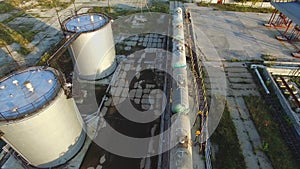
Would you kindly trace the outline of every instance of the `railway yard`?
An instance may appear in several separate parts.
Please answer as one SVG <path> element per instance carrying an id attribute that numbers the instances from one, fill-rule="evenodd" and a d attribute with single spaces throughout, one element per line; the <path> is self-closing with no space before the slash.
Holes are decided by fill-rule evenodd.
<path id="1" fill-rule="evenodd" d="M 277 169 L 295 169 L 300 167 L 300 59 L 290 54 L 299 52 L 299 41 L 288 42 L 276 40 L 277 35 L 283 35 L 286 27 L 267 27 L 263 24 L 270 22 L 271 13 L 237 12 L 220 10 L 214 7 L 203 7 L 193 3 L 184 3 L 176 1 L 161 2 L 168 7 L 169 14 L 138 13 L 116 18 L 112 25 L 118 66 L 113 74 L 107 79 L 98 83 L 86 83 L 77 79 L 73 72 L 73 61 L 67 53 L 67 46 L 73 41 L 63 39 L 53 8 L 48 10 L 54 16 L 38 18 L 40 28 L 31 27 L 37 34 L 27 46 L 16 42 L 0 47 L 1 75 L 5 75 L 17 67 L 48 64 L 65 73 L 67 83 L 72 83 L 72 90 L 69 96 L 74 97 L 83 119 L 87 124 L 91 144 L 85 148 L 85 155 L 78 154 L 79 159 L 74 166 L 70 163 L 56 168 L 70 168 L 93 169 L 117 169 L 121 168 L 140 169 L 172 169 L 178 166 L 197 169 L 224 168 Z M 7 20 L 16 10 L 0 15 L 1 24 L 16 30 L 16 25 L 22 25 L 21 18 L 30 26 L 34 21 L 33 10 Z M 128 1 L 112 2 L 112 6 L 119 6 L 121 10 L 128 12 L 134 8 L 139 8 L 141 4 Z M 74 1 L 78 8 L 88 5 L 92 6 L 105 7 L 107 3 L 92 1 Z M 36 168 L 25 164 L 20 165 L 20 159 L 18 164 L 10 165 L 1 161 L 2 168 Z M 144 139 L 143 144 L 137 141 L 133 147 L 130 138 Z M 63 42 L 63 45 L 53 48 L 47 55 L 43 55 L 50 47 Z M 73 8 L 72 4 L 62 11 L 66 12 Z M 22 47 L 31 50 L 22 54 Z M 117 138 L 113 131 L 120 133 Z M 75 40 L 80 33 L 73 36 Z M 151 5 L 143 10 L 151 9 Z M 83 12 L 89 11 L 82 7 Z M 135 154 L 135 149 L 141 154 Z M 183 120 L 189 118 L 188 123 Z M 120 12 L 113 8 L 115 13 Z"/>

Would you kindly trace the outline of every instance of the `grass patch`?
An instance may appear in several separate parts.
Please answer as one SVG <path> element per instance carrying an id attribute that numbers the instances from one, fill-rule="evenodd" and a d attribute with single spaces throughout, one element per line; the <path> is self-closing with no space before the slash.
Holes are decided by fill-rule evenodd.
<path id="1" fill-rule="evenodd" d="M 37 64 L 37 66 L 45 66 L 47 64 L 47 60 L 50 58 L 51 54 L 49 52 L 45 52 L 47 53 L 44 53 L 42 57 L 40 59 Z"/>
<path id="2" fill-rule="evenodd" d="M 156 12 L 169 13 L 169 3 L 167 2 L 162 2 L 152 1 L 148 8 L 144 8 L 140 9 L 136 8 L 129 9 L 125 9 L 113 6 L 114 7 L 95 7 L 88 11 L 91 12 L 100 12 L 105 14 L 113 18 L 113 19 L 117 19 L 120 16 L 124 16 L 133 14 L 137 13 L 146 12 Z"/>
<path id="3" fill-rule="evenodd" d="M 271 13 L 275 10 L 271 8 L 258 8 L 243 6 L 238 5 L 234 4 L 215 4 L 200 2 L 196 4 L 199 6 L 206 7 L 213 7 L 219 10 L 226 11 L 230 11 L 243 12 L 247 12 L 264 13 Z"/>
<path id="4" fill-rule="evenodd" d="M 17 51 L 18 53 L 23 55 L 27 55 L 33 50 L 31 49 L 26 48 L 22 46 L 21 46 L 20 50 Z"/>
<path id="5" fill-rule="evenodd" d="M 236 129 L 231 119 L 230 114 L 230 113 L 227 106 L 226 106 L 218 127 L 217 128 L 211 137 L 212 144 L 213 143 L 218 145 L 218 150 L 216 153 L 215 159 L 213 159 L 213 168 L 218 169 L 230 168 L 231 169 L 242 169 L 246 168 L 245 162 L 241 150 L 236 133 Z"/>
<path id="6" fill-rule="evenodd" d="M 19 12 L 14 14 L 8 18 L 2 21 L 2 23 L 6 24 L 18 17 L 22 16 L 24 13 L 25 12 L 21 11 Z"/>
<path id="7" fill-rule="evenodd" d="M 272 163 L 274 169 L 292 169 L 299 168 L 295 159 L 292 153 L 289 149 L 282 136 L 280 132 L 280 128 L 276 122 L 275 122 L 270 113 L 281 113 L 279 112 L 272 112 L 271 110 L 261 98 L 256 96 L 245 96 L 244 99 L 249 111 L 261 138 L 263 144 L 261 148 L 264 152 L 265 151 Z"/>
<path id="8" fill-rule="evenodd" d="M 243 61 L 237 58 L 232 58 L 231 57 L 230 62 L 240 62 Z"/>
<path id="9" fill-rule="evenodd" d="M 292 81 L 295 83 L 296 83 L 297 87 L 300 88 L 300 67 L 299 69 L 299 73 L 298 71 L 299 75 L 297 76 L 291 76 L 290 79 Z"/>
<path id="10" fill-rule="evenodd" d="M 93 7 L 93 8 L 89 10 L 89 12 L 93 12 L 98 13 L 100 12 L 105 14 L 113 18 L 113 19 L 117 19 L 120 16 L 124 16 L 129 15 L 140 12 L 140 10 L 134 9 L 130 10 L 126 10 L 121 8 L 115 7 Z"/>
<path id="11" fill-rule="evenodd" d="M 33 26 L 31 28 L 28 26 L 24 26 L 26 27 L 20 27 L 16 30 L 15 31 L 22 35 L 26 40 L 30 42 L 33 41 L 35 36 L 38 32 L 39 31 L 33 31 L 31 30 Z"/>
<path id="12" fill-rule="evenodd" d="M 16 31 L 11 29 L 5 25 L 1 23 L 0 24 L 0 28 L 2 31 L 0 33 L 0 41 L 4 42 L 6 44 L 10 44 L 15 42 L 20 44 L 21 46 L 25 47 L 29 42 L 28 40 L 24 38 L 21 34 Z"/>
<path id="13" fill-rule="evenodd" d="M 29 44 L 29 41 L 23 35 L 16 31 L 11 29 L 5 25 L 1 23 L 0 24 L 0 29 L 3 31 L 0 31 L 0 47 L 11 44 L 15 42 L 15 43 L 19 43 L 21 45 L 21 49 L 17 52 L 19 52 L 24 55 L 25 55 L 31 52 L 32 49 L 29 49 L 25 47 Z"/>
<path id="14" fill-rule="evenodd" d="M 15 8 L 17 8 L 19 5 L 20 4 L 24 3 L 23 2 L 23 1 L 27 2 L 30 0 L 6 0 L 6 3 L 14 7 Z"/>
<path id="15" fill-rule="evenodd" d="M 56 7 L 59 7 L 63 9 L 69 7 L 67 6 L 71 5 L 71 2 L 61 2 L 58 0 L 38 0 L 38 5 L 44 8 L 49 9 Z"/>
<path id="16" fill-rule="evenodd" d="M 268 54 L 262 54 L 261 57 L 263 59 L 266 61 L 277 61 L 277 58 L 275 56 Z"/>
<path id="17" fill-rule="evenodd" d="M 15 7 L 9 4 L 2 1 L 1 3 L 0 1 L 0 14 L 8 13 L 14 10 L 15 8 Z"/>
<path id="18" fill-rule="evenodd" d="M 152 1 L 150 6 L 149 8 L 150 12 L 156 12 L 169 13 L 169 4 L 170 3 L 166 2 Z"/>
<path id="19" fill-rule="evenodd" d="M 70 2 L 61 2 L 58 0 L 37 0 L 37 3 L 32 4 L 24 7 L 22 7 L 22 10 L 30 9 L 39 6 L 43 8 L 50 9 L 56 7 L 61 7 L 63 9 L 67 7 L 72 3 Z M 19 4 L 22 4 L 24 2 L 28 2 L 31 0 L 7 0 L 7 3 L 15 8 L 19 8 Z"/>

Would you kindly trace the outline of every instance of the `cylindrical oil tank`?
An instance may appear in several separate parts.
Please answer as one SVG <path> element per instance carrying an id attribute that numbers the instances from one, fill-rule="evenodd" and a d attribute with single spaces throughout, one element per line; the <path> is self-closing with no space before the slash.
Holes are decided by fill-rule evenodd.
<path id="1" fill-rule="evenodd" d="M 182 9 L 178 7 L 178 9 L 177 7 L 173 16 L 173 38 L 176 40 L 181 41 L 184 45 L 184 33 L 183 22 Z"/>
<path id="2" fill-rule="evenodd" d="M 173 49 L 174 47 L 172 57 L 172 65 L 173 69 L 180 68 L 186 68 L 187 65 L 185 51 L 185 46 L 183 44 L 176 42 L 173 43 Z"/>
<path id="3" fill-rule="evenodd" d="M 186 113 L 189 109 L 189 99 L 187 79 L 187 73 L 186 68 L 178 68 L 173 70 L 173 79 L 174 77 L 172 88 L 173 97 L 172 102 L 172 109 L 173 113 Z"/>
<path id="4" fill-rule="evenodd" d="M 62 25 L 62 28 L 66 35 L 71 36 L 73 34 L 80 33 L 76 40 L 71 43 L 69 47 L 69 51 L 72 57 L 75 64 L 75 68 L 80 78 L 86 80 L 91 80 L 91 81 L 105 78 L 106 77 L 113 73 L 116 67 L 114 42 L 112 30 L 111 25 L 111 21 L 108 17 L 103 14 L 97 13 L 85 13 L 76 15 L 65 20 Z"/>
<path id="5" fill-rule="evenodd" d="M 170 168 L 173 169 L 191 169 L 193 168 L 192 155 L 192 147 L 191 134 L 190 130 L 191 130 L 190 124 L 190 120 L 188 115 L 179 113 L 180 114 L 173 115 L 172 118 L 171 139 L 171 143 L 174 147 L 170 150 Z"/>
<path id="6" fill-rule="evenodd" d="M 188 90 L 186 65 L 187 67 L 186 59 L 184 41 L 184 34 L 182 25 L 183 25 L 182 9 L 177 7 L 173 16 L 173 32 L 174 36 L 173 45 L 172 64 L 173 72 L 173 79 L 174 77 L 172 88 L 173 97 L 172 102 L 172 109 L 173 113 L 184 113 L 188 111 L 189 109 Z"/>
<path id="7" fill-rule="evenodd" d="M 173 19 L 176 20 L 174 21 L 179 23 L 183 21 L 183 17 L 182 8 L 178 7 L 177 7 L 174 12 L 173 17 Z"/>
<path id="8" fill-rule="evenodd" d="M 182 41 L 180 42 L 184 43 L 184 35 L 183 24 L 181 23 L 182 24 L 178 24 L 174 25 L 173 34 L 173 39 L 178 41 Z"/>
<path id="9" fill-rule="evenodd" d="M 73 99 L 67 99 L 65 93 L 59 81 L 60 74 L 54 69 L 50 68 L 44 69 L 41 67 L 33 67 L 18 71 L 0 80 L 0 124 L 1 138 L 6 142 L 25 160 L 32 165 L 41 168 L 48 168 L 63 164 L 72 158 L 80 150 L 84 143 L 86 136 L 83 125 L 83 121 Z"/>

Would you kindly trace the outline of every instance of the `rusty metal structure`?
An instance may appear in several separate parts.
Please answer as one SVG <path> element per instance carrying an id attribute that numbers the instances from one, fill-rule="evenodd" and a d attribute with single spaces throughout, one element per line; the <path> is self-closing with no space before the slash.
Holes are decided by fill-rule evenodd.
<path id="1" fill-rule="evenodd" d="M 300 4 L 299 0 L 272 0 L 271 3 L 275 8 L 274 12 L 272 14 L 269 20 L 265 25 L 265 26 L 277 28 L 285 28 L 284 32 L 280 33 L 282 34 L 275 38 L 281 41 L 287 41 L 291 43 L 296 42 L 294 41 L 299 41 L 300 33 L 300 26 L 299 28 L 300 22 Z M 296 45 L 296 48 L 298 48 L 298 52 L 292 53 L 293 57 L 300 58 L 300 50 Z"/>

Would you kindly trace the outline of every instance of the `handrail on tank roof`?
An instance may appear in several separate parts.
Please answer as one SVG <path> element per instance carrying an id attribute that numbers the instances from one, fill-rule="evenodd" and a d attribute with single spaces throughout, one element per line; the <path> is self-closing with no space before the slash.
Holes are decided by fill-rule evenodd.
<path id="1" fill-rule="evenodd" d="M 61 14 L 58 14 L 58 19 L 63 22 L 64 21 L 77 15 L 88 14 L 94 13 L 99 14 L 101 14 L 108 18 L 108 20 L 112 20 L 113 18 L 110 16 L 102 12 L 89 12 L 89 10 L 86 12 L 80 12 L 82 8 L 83 9 L 86 8 L 91 9 L 95 7 L 93 6 L 82 6 L 79 8 L 75 8 L 77 9 L 72 8 L 69 10 L 68 10 Z M 63 25 L 60 26 L 63 27 Z"/>
<path id="2" fill-rule="evenodd" d="M 11 73 L 3 78 L 1 78 L 2 81 L 15 75 L 22 72 L 26 71 L 30 71 L 34 69 L 39 70 L 37 69 L 43 70 L 47 70 L 52 72 L 55 76 L 55 81 L 54 79 L 55 85 L 52 86 L 46 94 L 49 93 L 51 94 L 49 98 L 46 98 L 45 95 L 42 96 L 36 99 L 32 102 L 31 103 L 21 107 L 16 110 L 16 112 L 17 112 L 15 116 L 11 116 L 7 117 L 3 114 L 6 113 L 11 113 L 12 111 L 13 110 L 8 110 L 1 112 L 0 113 L 0 121 L 6 121 L 13 120 L 26 117 L 27 116 L 34 113 L 39 109 L 41 109 L 44 105 L 48 105 L 51 100 L 54 99 L 61 88 L 63 81 L 62 82 L 63 77 L 62 73 L 59 70 L 51 68 L 41 66 L 38 66 L 30 68 L 25 68 L 12 71 Z M 18 109 L 21 109 L 29 106 L 34 108 L 30 110 L 31 111 L 24 112 L 20 114 Z M 35 107 L 33 104 L 34 103 L 40 101 L 38 100 L 43 99 L 45 100 L 44 104 L 39 105 Z"/>
<path id="3" fill-rule="evenodd" d="M 67 31 L 70 32 L 74 33 L 83 32 L 87 32 L 94 31 L 100 28 L 102 27 L 100 26 L 99 28 L 99 25 L 98 24 L 104 21 L 101 20 L 99 21 L 93 22 L 87 23 L 89 24 L 81 25 L 79 30 L 78 28 L 77 30 L 77 27 L 74 27 L 74 30 L 71 31 L 70 29 L 66 28 L 65 24 L 62 25 L 62 28 Z M 96 13 L 84 13 L 82 14 L 79 15 L 92 14 L 98 14 Z M 73 16 L 69 18 L 70 19 L 77 16 L 77 15 Z M 105 23 L 109 22 L 109 20 L 107 17 L 107 22 Z M 92 27 L 92 29 L 91 29 L 88 27 Z M 84 31 L 84 30 L 88 30 L 89 31 Z"/>
<path id="4" fill-rule="evenodd" d="M 45 105 L 49 104 L 49 103 L 57 94 L 61 87 L 60 83 L 56 80 L 55 81 L 55 86 L 54 84 L 46 94 L 50 94 L 50 96 L 48 98 L 44 95 L 41 96 L 36 99 L 30 103 L 24 106 L 20 107 L 18 107 L 15 111 L 15 112 L 12 110 L 8 110 L 1 112 L 0 113 L 0 121 L 6 120 L 4 121 L 14 120 L 18 118 L 26 117 L 26 116 L 35 112 L 39 109 L 40 109 Z M 4 114 L 9 114 L 10 112 L 12 115 L 6 115 Z M 25 112 L 21 112 L 21 110 L 23 111 Z M 26 110 L 23 110 L 24 109 Z"/>

